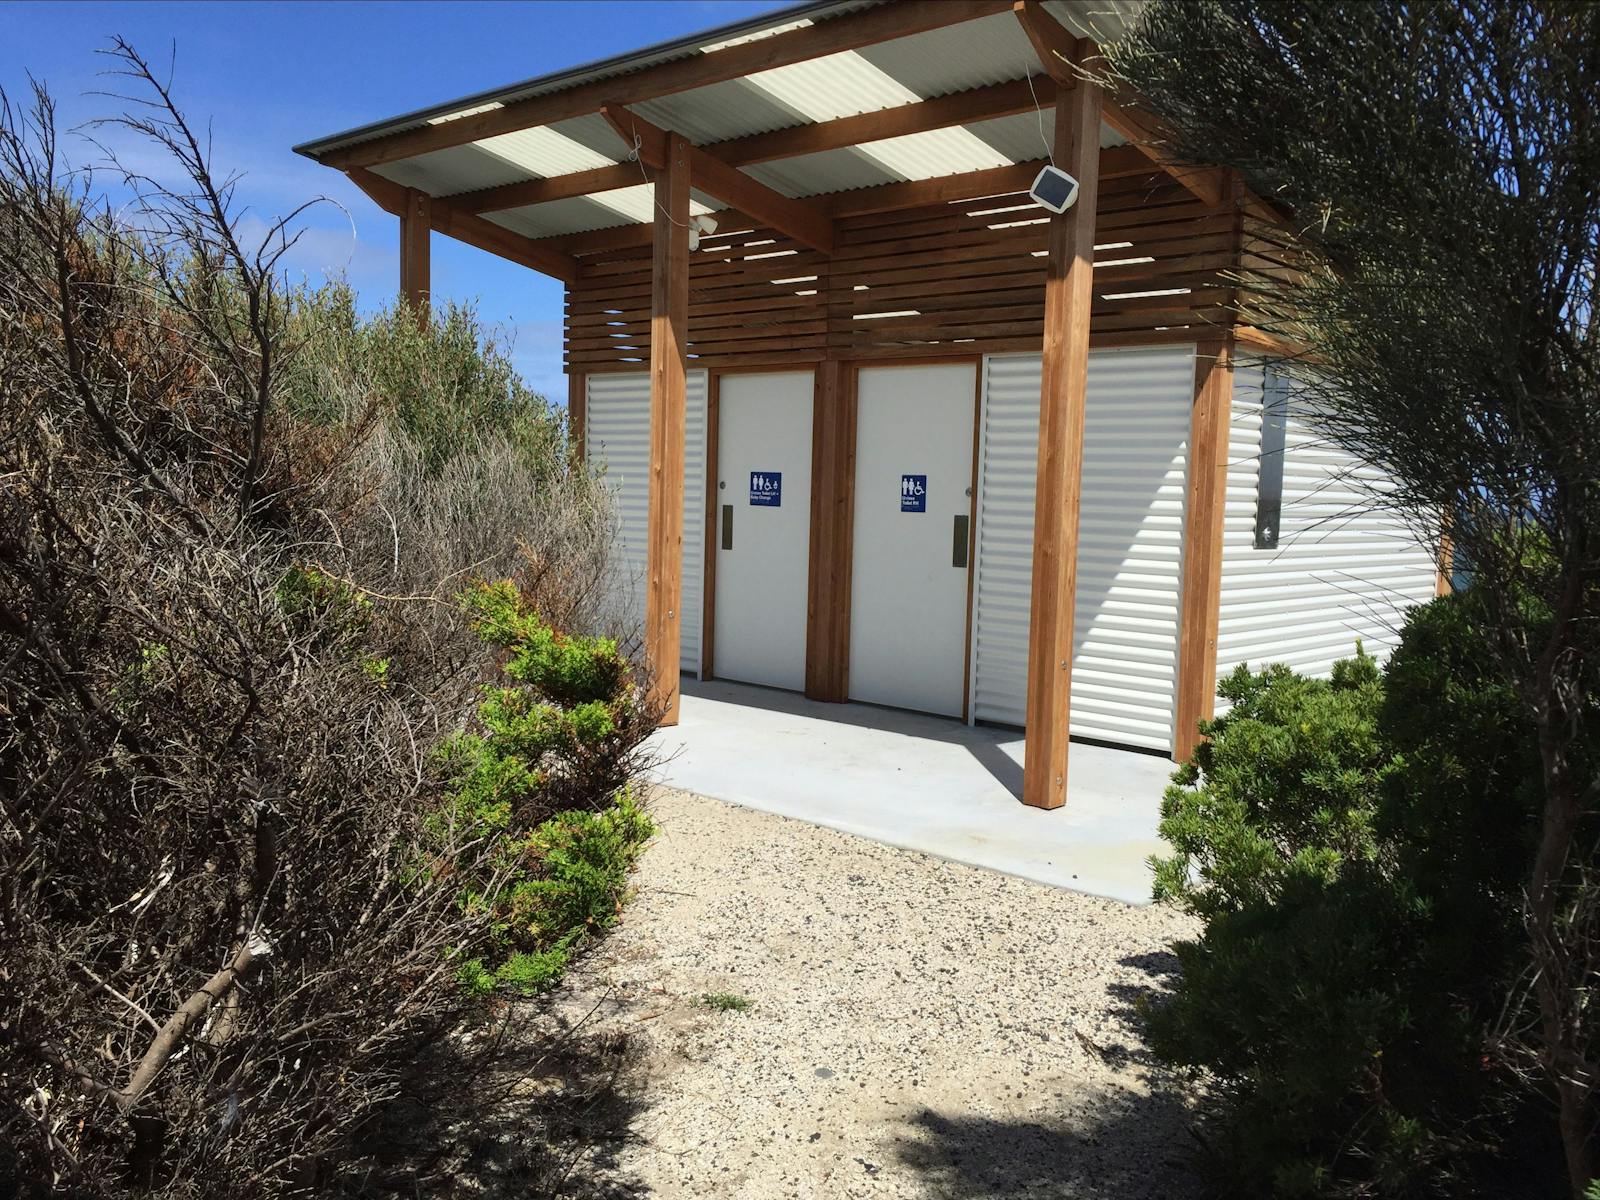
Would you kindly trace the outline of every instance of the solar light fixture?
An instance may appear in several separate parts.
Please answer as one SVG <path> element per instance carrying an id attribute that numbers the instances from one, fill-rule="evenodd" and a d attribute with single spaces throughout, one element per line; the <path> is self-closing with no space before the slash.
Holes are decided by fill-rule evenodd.
<path id="1" fill-rule="evenodd" d="M 1040 171 L 1029 191 L 1030 197 L 1039 205 L 1057 214 L 1065 212 L 1076 202 L 1079 191 L 1079 181 L 1065 172 L 1051 165 L 1046 165 Z"/>
<path id="2" fill-rule="evenodd" d="M 698 250 L 701 237 L 715 233 L 718 227 L 718 221 L 710 215 L 702 214 L 691 219 L 688 237 L 690 251 Z"/>

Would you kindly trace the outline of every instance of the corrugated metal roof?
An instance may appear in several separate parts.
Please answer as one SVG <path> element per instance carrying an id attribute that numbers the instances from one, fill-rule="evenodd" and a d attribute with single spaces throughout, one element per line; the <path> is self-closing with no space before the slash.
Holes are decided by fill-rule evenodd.
<path id="1" fill-rule="evenodd" d="M 1041 73 L 1036 52 L 1013 15 L 1004 12 L 854 50 L 838 53 L 631 105 L 641 118 L 703 144 L 868 113 Z M 749 176 L 789 196 L 800 197 L 968 172 L 1046 156 L 1054 119 L 1048 108 L 967 126 L 922 132 L 851 147 L 746 166 Z M 374 167 L 385 178 L 441 197 L 527 179 L 553 177 L 629 160 L 629 147 L 597 113 Z M 882 0 L 832 0 L 778 11 L 762 18 L 463 100 L 297 148 L 314 156 L 338 147 L 597 80 L 866 8 Z M 530 237 L 555 236 L 651 219 L 654 201 L 642 173 L 639 187 L 485 215 Z M 1075 34 L 1104 38 L 1117 32 L 1143 0 L 1046 0 L 1049 11 Z M 1103 127 L 1102 146 L 1122 140 Z"/>
<path id="2" fill-rule="evenodd" d="M 782 159 L 743 168 L 747 174 L 788 196 L 799 197 L 830 193 L 896 181 L 903 178 L 888 171 L 880 161 L 870 158 L 857 148 L 845 148 Z"/>
<path id="3" fill-rule="evenodd" d="M 459 98 L 297 145 L 294 151 L 314 158 L 339 148 L 492 107 L 624 75 L 651 66 L 700 54 L 706 45 L 721 44 L 803 18 L 819 21 L 875 6 L 887 0 L 810 0 L 804 3 L 606 59 L 592 61 L 561 71 Z"/>
<path id="4" fill-rule="evenodd" d="M 805 119 L 801 113 L 742 79 L 736 79 L 653 100 L 638 102 L 630 106 L 647 120 L 664 128 L 675 129 L 697 145 L 804 124 Z"/>
<path id="5" fill-rule="evenodd" d="M 901 39 L 861 48 L 855 53 L 920 97 L 927 98 L 1020 78 L 1029 70 L 1039 72 L 1038 56 L 1017 19 L 1008 11 Z"/>

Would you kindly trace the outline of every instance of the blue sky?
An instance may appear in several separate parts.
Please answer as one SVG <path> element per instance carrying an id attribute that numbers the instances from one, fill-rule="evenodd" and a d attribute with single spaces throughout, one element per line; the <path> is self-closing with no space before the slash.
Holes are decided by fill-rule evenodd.
<path id="1" fill-rule="evenodd" d="M 210 121 L 216 168 L 244 172 L 238 195 L 249 223 L 276 216 L 317 195 L 335 201 L 310 211 L 290 269 L 314 280 L 343 271 L 369 309 L 390 301 L 398 280 L 397 226 L 340 175 L 293 154 L 291 145 L 367 122 L 640 47 L 779 7 L 773 0 L 637 0 L 513 3 L 20 3 L 0 1 L 0 85 L 14 101 L 24 96 L 29 72 L 51 87 L 64 126 L 120 110 L 115 100 L 90 94 L 116 84 L 102 75 L 109 63 L 96 52 L 120 34 L 152 60 L 165 64 L 176 46 L 174 88 L 181 107 L 198 128 Z M 433 286 L 436 296 L 480 301 L 481 315 L 514 338 L 516 362 L 530 384 L 558 399 L 566 396 L 560 368 L 561 284 L 436 234 L 433 243 Z M 90 165 L 102 156 L 82 142 L 70 148 L 76 163 Z"/>

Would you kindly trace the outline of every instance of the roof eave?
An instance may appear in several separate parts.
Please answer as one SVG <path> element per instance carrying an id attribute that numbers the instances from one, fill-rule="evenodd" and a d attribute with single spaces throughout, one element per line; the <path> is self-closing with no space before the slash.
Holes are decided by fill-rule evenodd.
<path id="1" fill-rule="evenodd" d="M 491 103 L 502 103 L 507 96 L 549 95 L 601 78 L 624 75 L 659 61 L 667 61 L 708 42 L 724 41 L 804 18 L 821 16 L 840 9 L 856 10 L 879 4 L 884 0 L 805 0 L 753 17 L 704 30 L 634 51 L 474 94 L 295 145 L 292 151 L 317 162 L 329 152 L 415 127 L 440 116 Z"/>

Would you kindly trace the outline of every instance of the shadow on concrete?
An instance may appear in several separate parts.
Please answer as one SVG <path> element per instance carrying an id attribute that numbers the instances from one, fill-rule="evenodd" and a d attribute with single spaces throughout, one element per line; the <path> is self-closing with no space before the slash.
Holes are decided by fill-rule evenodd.
<path id="1" fill-rule="evenodd" d="M 1018 726 L 970 725 L 956 719 L 852 701 L 846 704 L 823 703 L 786 690 L 721 680 L 699 680 L 685 674 L 681 682 L 681 693 L 713 701 L 762 709 L 766 711 L 961 746 L 1015 799 L 1022 800 L 1023 766 L 1020 760 L 1023 732 Z M 1113 748 L 1165 759 L 1164 753 L 1120 746 Z M 1072 738 L 1074 744 L 1110 746 L 1097 740 Z M 1006 750 L 1008 745 L 1016 747 L 1016 756 Z"/>
<path id="2" fill-rule="evenodd" d="M 1003 743 L 1020 743 L 1023 730 L 1013 727 L 971 726 L 955 719 L 853 701 L 847 704 L 824 703 L 780 689 L 716 680 L 699 680 L 684 676 L 681 686 L 682 693 L 724 703 L 733 703 L 788 715 L 892 733 L 897 735 L 963 746 L 973 758 L 1016 799 L 1022 800 L 1023 766 L 1002 748 Z"/>

